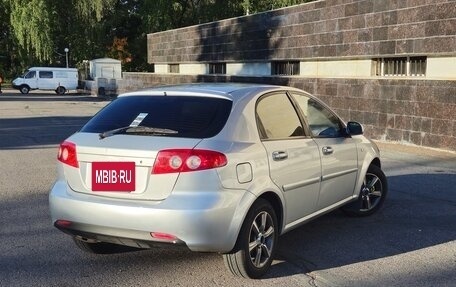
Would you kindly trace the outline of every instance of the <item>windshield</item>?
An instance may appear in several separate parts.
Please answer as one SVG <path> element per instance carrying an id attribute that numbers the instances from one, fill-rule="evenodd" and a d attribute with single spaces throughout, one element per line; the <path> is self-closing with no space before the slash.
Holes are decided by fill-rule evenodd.
<path id="1" fill-rule="evenodd" d="M 232 101 L 225 99 L 205 97 L 175 96 L 130 96 L 118 98 L 95 115 L 81 130 L 81 132 L 96 133 L 102 133 L 109 132 L 103 135 L 111 135 L 112 131 L 118 129 L 123 129 L 126 127 L 143 127 L 152 128 L 156 130 L 146 129 L 142 130 L 136 129 L 131 130 L 133 134 L 177 137 L 200 138 L 205 138 L 212 137 L 219 133 L 225 124 L 231 111 Z"/>

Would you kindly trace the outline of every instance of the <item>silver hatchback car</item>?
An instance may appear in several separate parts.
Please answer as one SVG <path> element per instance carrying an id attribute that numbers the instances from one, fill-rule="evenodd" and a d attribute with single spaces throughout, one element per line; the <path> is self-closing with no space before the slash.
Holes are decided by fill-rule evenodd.
<path id="1" fill-rule="evenodd" d="M 121 245 L 139 248 L 149 248 L 159 243 L 182 245 L 193 251 L 222 253 L 227 268 L 235 275 L 251 278 L 261 277 L 270 266 L 277 248 L 279 236 L 318 216 L 338 208 L 352 216 L 365 216 L 376 212 L 383 204 L 387 191 L 387 179 L 382 171 L 377 146 L 362 135 L 362 126 L 355 122 L 345 123 L 323 103 L 307 93 L 295 88 L 268 85 L 224 83 L 220 84 L 194 84 L 160 87 L 121 95 L 98 113 L 79 131 L 61 143 L 58 153 L 58 177 L 49 195 L 51 216 L 54 226 L 73 237 L 77 246 L 86 251 L 94 253 L 106 253 L 115 251 Z"/>

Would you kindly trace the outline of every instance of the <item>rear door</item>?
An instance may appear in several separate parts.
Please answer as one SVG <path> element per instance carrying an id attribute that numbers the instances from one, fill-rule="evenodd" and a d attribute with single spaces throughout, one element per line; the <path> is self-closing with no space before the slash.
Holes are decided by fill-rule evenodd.
<path id="1" fill-rule="evenodd" d="M 277 92 L 279 93 L 268 94 L 260 98 L 256 107 L 256 111 L 257 121 L 262 141 L 267 153 L 270 169 L 270 174 L 272 181 L 282 190 L 285 200 L 285 223 L 289 224 L 305 216 L 315 212 L 319 193 L 321 172 L 320 161 L 320 155 L 316 144 L 305 129 L 303 124 L 286 92 Z"/>
<path id="2" fill-rule="evenodd" d="M 355 184 L 358 173 L 357 162 L 357 147 L 353 139 L 345 133 L 344 123 L 328 108 L 318 101 L 303 94 L 294 93 L 293 98 L 297 103 L 300 109 L 304 114 L 307 121 L 314 140 L 318 146 L 319 151 L 322 163 L 322 179 L 318 204 L 318 209 L 324 208 L 343 200 L 351 197 L 354 191 Z"/>

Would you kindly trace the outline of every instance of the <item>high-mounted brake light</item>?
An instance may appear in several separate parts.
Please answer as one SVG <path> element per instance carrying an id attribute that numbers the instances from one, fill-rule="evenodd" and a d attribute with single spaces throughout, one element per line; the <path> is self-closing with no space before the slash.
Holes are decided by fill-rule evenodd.
<path id="1" fill-rule="evenodd" d="M 186 172 L 210 169 L 225 166 L 227 163 L 227 159 L 224 154 L 216 151 L 196 149 L 170 149 L 159 151 L 152 170 L 152 174 L 160 174 L 182 172 Z"/>
<path id="2" fill-rule="evenodd" d="M 78 168 L 79 166 L 77 158 L 76 150 L 76 146 L 73 142 L 65 141 L 60 144 L 60 145 L 57 157 L 57 159 L 61 162 L 70 166 Z"/>

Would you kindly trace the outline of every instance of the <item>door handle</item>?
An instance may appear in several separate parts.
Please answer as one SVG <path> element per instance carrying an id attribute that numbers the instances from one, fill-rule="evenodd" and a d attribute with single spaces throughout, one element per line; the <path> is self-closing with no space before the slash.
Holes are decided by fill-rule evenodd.
<path id="1" fill-rule="evenodd" d="M 288 156 L 287 152 L 283 151 L 274 151 L 272 154 L 273 161 L 274 160 L 278 161 L 280 160 L 284 160 L 288 158 Z"/>
<path id="2" fill-rule="evenodd" d="M 322 151 L 324 155 L 329 155 L 333 153 L 333 148 L 329 146 L 326 146 L 322 148 Z"/>

